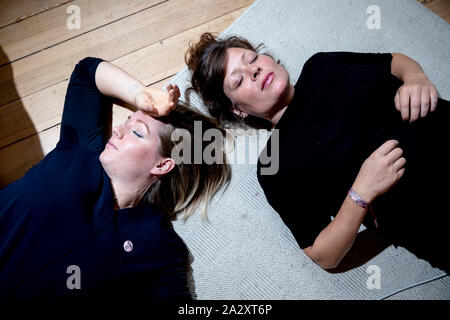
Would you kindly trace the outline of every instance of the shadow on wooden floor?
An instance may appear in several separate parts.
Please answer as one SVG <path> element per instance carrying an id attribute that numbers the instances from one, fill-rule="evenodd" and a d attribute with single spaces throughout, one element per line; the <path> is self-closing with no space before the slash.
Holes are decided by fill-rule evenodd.
<path id="1" fill-rule="evenodd" d="M 0 106 L 0 189 L 22 177 L 31 167 L 39 162 L 44 157 L 44 153 L 34 125 L 22 103 L 13 81 L 13 71 L 7 55 L 0 46 L 0 58 L 8 60 L 8 63 L 0 67 L 1 81 L 4 83 L 9 81 L 7 93 L 2 91 L 0 94 L 8 94 L 8 100 L 9 102 Z M 21 128 L 27 128 L 26 133 L 19 136 Z"/>

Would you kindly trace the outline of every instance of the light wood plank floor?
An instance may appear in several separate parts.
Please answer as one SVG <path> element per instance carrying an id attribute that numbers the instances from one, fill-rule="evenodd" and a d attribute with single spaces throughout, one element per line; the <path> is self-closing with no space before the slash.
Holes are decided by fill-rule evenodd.
<path id="1" fill-rule="evenodd" d="M 198 38 L 200 34 L 206 31 L 222 32 L 252 4 L 255 0 L 50 0 L 1 0 L 0 5 L 0 187 L 16 180 L 54 148 L 59 138 L 59 128 L 66 89 L 71 72 L 76 63 L 85 56 L 98 56 L 117 64 L 149 86 L 161 87 L 184 67 L 184 54 L 189 41 Z M 421 0 L 423 4 L 450 23 L 450 0 Z M 113 125 L 121 123 L 131 111 L 115 105 Z"/>

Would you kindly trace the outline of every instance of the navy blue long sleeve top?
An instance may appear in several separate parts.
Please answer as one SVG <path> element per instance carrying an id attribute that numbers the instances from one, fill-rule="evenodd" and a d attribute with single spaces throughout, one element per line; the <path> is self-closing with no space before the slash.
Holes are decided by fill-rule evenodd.
<path id="1" fill-rule="evenodd" d="M 78 63 L 72 74 L 67 91 L 61 126 L 60 139 L 56 147 L 39 163 L 28 171 L 22 178 L 0 190 L 0 296 L 5 299 L 17 300 L 38 298 L 53 299 L 76 297 L 137 297 L 145 299 L 190 299 L 186 278 L 186 264 L 188 253 L 186 246 L 173 229 L 167 216 L 152 206 L 142 202 L 136 207 L 114 210 L 114 199 L 110 180 L 99 161 L 99 155 L 104 149 L 108 118 L 112 106 L 111 99 L 101 94 L 95 85 L 95 74 L 97 67 L 102 60 L 97 58 L 85 58 Z"/>
<path id="2" fill-rule="evenodd" d="M 397 139 L 406 161 L 405 173 L 398 183 L 374 201 L 373 206 L 378 228 L 375 227 L 372 215 L 368 213 L 363 224 L 388 238 L 396 244 L 407 247 L 423 257 L 431 257 L 428 253 L 432 252 L 434 261 L 442 260 L 448 265 L 445 251 L 449 244 L 448 231 L 448 218 L 446 201 L 450 172 L 446 155 L 448 143 L 448 122 L 450 118 L 450 102 L 439 99 L 436 111 L 411 124 L 407 121 L 403 121 L 394 104 L 394 97 L 402 82 L 391 73 L 392 54 L 388 53 L 366 53 L 331 52 L 314 54 L 305 64 L 295 87 L 295 95 L 275 128 L 279 134 L 278 151 L 272 148 L 273 133 L 267 143 L 265 153 L 272 157 L 279 156 L 279 165 L 277 173 L 268 175 L 261 174 L 261 168 L 265 167 L 260 160 L 258 164 L 258 178 L 269 202 L 290 229 L 302 249 L 311 246 L 318 235 L 331 221 L 331 217 L 337 214 L 364 161 L 387 140 Z"/>

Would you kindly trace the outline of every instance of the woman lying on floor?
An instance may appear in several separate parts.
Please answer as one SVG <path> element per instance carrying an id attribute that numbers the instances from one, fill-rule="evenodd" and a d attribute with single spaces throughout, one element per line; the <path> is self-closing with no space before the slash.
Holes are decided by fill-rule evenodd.
<path id="1" fill-rule="evenodd" d="M 168 85 L 167 91 L 146 87 L 124 71 L 110 63 L 97 58 L 85 58 L 78 63 L 72 74 L 67 91 L 61 125 L 60 139 L 55 149 L 17 181 L 0 190 L 0 296 L 4 299 L 64 298 L 68 297 L 113 298 L 190 299 L 186 278 L 188 249 L 170 225 L 170 219 L 182 212 L 188 217 L 200 204 L 205 211 L 205 205 L 218 189 L 226 184 L 230 177 L 229 166 L 222 164 L 202 164 L 176 163 L 170 156 L 175 143 L 171 138 L 172 133 L 179 128 L 188 130 L 193 140 L 194 121 L 201 121 L 204 129 L 217 128 L 214 121 L 178 104 L 179 88 Z M 139 108 L 125 123 L 114 128 L 110 139 L 107 133 L 110 123 L 113 97 Z"/>
<path id="2" fill-rule="evenodd" d="M 272 159 L 278 155 L 279 167 L 275 174 L 265 175 L 261 173 L 262 166 L 261 157 L 258 166 L 258 178 L 268 200 L 292 232 L 300 246 L 309 257 L 323 268 L 330 269 L 338 266 L 353 244 L 361 224 L 389 238 L 395 244 L 405 246 L 419 256 L 427 259 L 434 265 L 448 270 L 448 260 L 445 253 L 449 244 L 446 198 L 448 192 L 449 168 L 444 146 L 448 144 L 447 124 L 450 114 L 449 102 L 439 99 L 436 90 L 418 63 L 405 55 L 385 53 L 381 54 L 340 52 L 317 53 L 306 62 L 294 87 L 291 83 L 286 69 L 267 55 L 262 54 L 245 39 L 237 37 L 220 39 L 209 33 L 204 33 L 198 42 L 191 45 L 186 54 L 186 62 L 192 74 L 192 89 L 200 96 L 212 115 L 226 124 L 230 121 L 243 121 L 249 125 L 274 129 L 265 149 Z M 279 153 L 272 154 L 274 133 L 279 141 Z"/>

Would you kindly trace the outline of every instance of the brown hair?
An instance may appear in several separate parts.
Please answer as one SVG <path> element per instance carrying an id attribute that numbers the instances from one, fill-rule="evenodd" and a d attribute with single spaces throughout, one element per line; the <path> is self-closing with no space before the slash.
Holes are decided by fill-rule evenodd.
<path id="1" fill-rule="evenodd" d="M 223 83 L 225 75 L 227 61 L 226 50 L 230 48 L 242 48 L 258 52 L 263 47 L 263 43 L 255 47 L 247 40 L 241 37 L 233 36 L 224 39 L 220 39 L 210 32 L 203 33 L 198 42 L 189 44 L 189 47 L 185 55 L 185 61 L 191 73 L 191 86 L 185 92 L 185 97 L 186 101 L 190 101 L 189 97 L 192 89 L 198 94 L 212 116 L 217 119 L 222 126 L 226 126 L 230 122 L 242 122 L 240 118 L 228 109 L 232 105 L 232 101 L 226 96 L 223 90 Z M 245 123 L 257 128 L 271 128 L 271 124 L 266 120 L 248 115 L 245 119 Z"/>
<path id="2" fill-rule="evenodd" d="M 177 142 L 173 141 L 172 137 L 174 132 L 181 129 L 189 131 L 189 139 L 188 144 L 192 146 L 202 140 L 202 155 L 206 146 L 214 144 L 214 150 L 221 150 L 220 154 L 214 154 L 215 162 L 208 164 L 202 160 L 200 164 L 194 163 L 194 156 L 192 151 L 190 161 L 186 163 L 179 163 L 168 173 L 152 184 L 145 197 L 151 203 L 174 219 L 178 213 L 184 213 L 183 219 L 186 220 L 194 211 L 197 207 L 201 206 L 201 217 L 206 219 L 206 212 L 207 204 L 220 188 L 228 185 L 231 178 L 231 169 L 226 160 L 223 141 L 203 141 L 202 137 L 195 138 L 195 134 L 200 134 L 209 129 L 217 129 L 225 138 L 225 131 L 218 126 L 216 121 L 197 112 L 185 105 L 178 103 L 177 107 L 167 116 L 157 118 L 166 125 L 158 132 L 160 140 L 160 152 L 163 157 L 172 157 L 172 151 L 176 146 Z M 194 131 L 195 121 L 201 121 L 202 132 Z"/>

